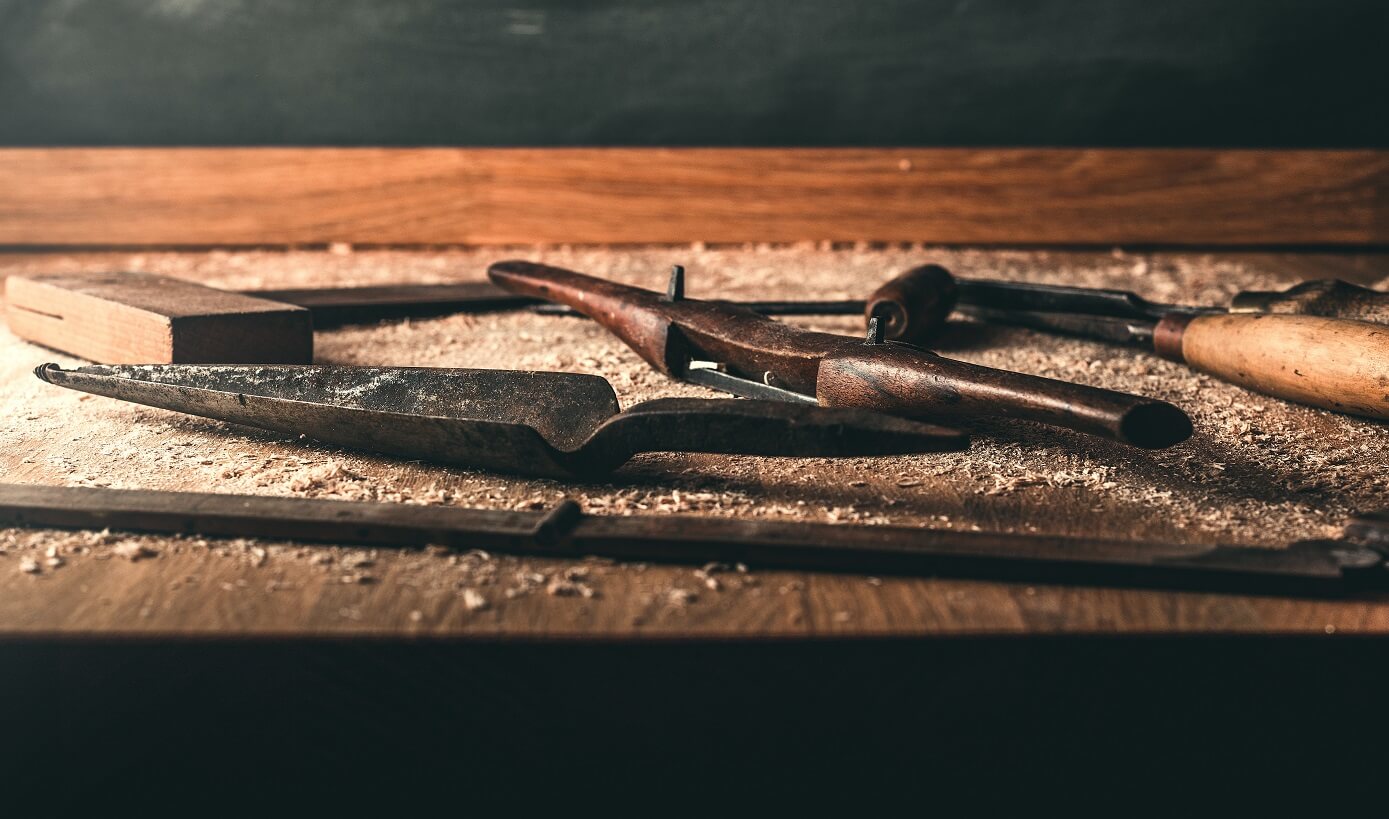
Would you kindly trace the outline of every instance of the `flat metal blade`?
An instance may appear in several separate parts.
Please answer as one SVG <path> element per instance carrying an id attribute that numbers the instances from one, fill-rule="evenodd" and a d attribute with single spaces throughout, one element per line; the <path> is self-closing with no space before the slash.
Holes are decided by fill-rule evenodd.
<path id="1" fill-rule="evenodd" d="M 973 319 L 987 323 L 1022 327 L 1050 333 L 1094 339 L 1108 342 L 1145 347 L 1152 347 L 1155 322 L 1139 318 L 1120 318 L 1082 314 L 1041 312 L 975 307 L 959 307 L 959 313 Z"/>

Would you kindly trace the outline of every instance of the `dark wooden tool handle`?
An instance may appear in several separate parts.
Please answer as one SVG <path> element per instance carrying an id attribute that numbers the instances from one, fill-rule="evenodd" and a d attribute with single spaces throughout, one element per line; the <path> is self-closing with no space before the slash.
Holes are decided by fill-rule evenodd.
<path id="1" fill-rule="evenodd" d="M 1282 314 L 1300 314 L 1389 324 L 1389 293 L 1366 288 L 1340 280 L 1328 279 L 1305 282 L 1282 291 L 1249 291 L 1240 293 L 1232 300 L 1231 312 L 1260 312 Z"/>
<path id="2" fill-rule="evenodd" d="M 903 415 L 928 417 L 942 421 L 968 417 L 1003 416 L 1034 421 L 1107 437 L 1144 448 L 1164 448 L 1188 438 L 1193 430 L 1188 415 L 1169 403 L 1113 391 L 969 364 L 897 345 L 863 345 L 859 348 L 826 356 L 821 362 L 816 387 L 817 398 L 823 406 L 860 407 Z"/>
<path id="3" fill-rule="evenodd" d="M 956 303 L 957 289 L 954 277 L 943 267 L 932 263 L 908 270 L 879 287 L 866 301 L 865 319 L 879 318 L 885 338 L 915 344 L 926 341 L 938 334 Z"/>
<path id="4" fill-rule="evenodd" d="M 1184 362 L 1198 370 L 1258 392 L 1304 404 L 1389 421 L 1389 327 L 1372 323 L 1302 315 L 1255 314 L 1164 317 L 1155 334 L 1155 348 L 1160 355 Z"/>

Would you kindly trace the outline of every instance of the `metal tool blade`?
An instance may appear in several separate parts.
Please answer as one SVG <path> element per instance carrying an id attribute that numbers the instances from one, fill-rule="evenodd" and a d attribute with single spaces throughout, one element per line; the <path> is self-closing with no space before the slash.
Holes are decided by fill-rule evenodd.
<path id="1" fill-rule="evenodd" d="M 692 361 L 686 366 L 681 380 L 707 387 L 744 398 L 783 401 L 796 404 L 818 405 L 818 401 L 814 397 L 783 388 L 770 383 L 754 381 L 729 373 L 715 362 Z"/>
<path id="2" fill-rule="evenodd" d="M 50 383 L 96 394 L 369 451 L 485 469 L 549 477 L 602 475 L 642 452 L 692 452 L 821 457 L 958 450 L 967 446 L 967 437 L 954 430 L 859 410 L 834 410 L 770 401 L 663 399 L 641 403 L 622 413 L 610 384 L 602 377 L 569 373 L 429 368 L 384 368 L 328 366 L 92 366 L 69 370 L 46 364 L 35 373 Z"/>
<path id="3" fill-rule="evenodd" d="M 822 301 L 814 300 L 751 301 L 710 300 L 719 303 L 741 307 L 763 315 L 776 316 L 864 315 L 866 308 L 866 302 L 861 300 Z M 531 307 L 532 311 L 540 314 L 579 317 L 587 318 L 582 313 L 566 305 L 548 302 L 542 302 Z"/>
<path id="4" fill-rule="evenodd" d="M 463 312 L 483 312 L 528 308 L 540 314 L 584 317 L 569 307 L 509 293 L 488 282 L 454 282 L 437 284 L 398 284 L 327 288 L 270 289 L 243 291 L 246 295 L 297 305 L 311 310 L 315 327 L 322 329 L 349 324 L 403 318 L 429 318 Z M 861 300 L 765 300 L 734 303 L 765 315 L 798 316 L 821 315 L 863 315 L 866 303 Z"/>
<path id="5" fill-rule="evenodd" d="M 1033 311 L 972 307 L 959 307 L 959 313 L 970 318 L 987 323 L 1022 327 L 1047 332 L 1143 347 L 1152 347 L 1155 322 L 1140 318 L 1122 318 L 1084 314 L 1037 312 Z"/>
<path id="6" fill-rule="evenodd" d="M 1222 308 L 1158 303 L 1149 301 L 1130 291 L 975 279 L 957 279 L 957 302 L 961 307 L 984 308 L 995 310 L 1077 314 L 1157 321 L 1171 312 L 1191 315 L 1227 312 Z"/>
<path id="7" fill-rule="evenodd" d="M 1114 540 L 1096 538 L 925 529 L 921 527 L 836 525 L 684 516 L 589 516 L 568 499 L 545 511 L 523 512 L 237 495 L 0 484 L 0 525 L 97 528 L 408 547 L 436 544 L 528 554 L 568 555 L 583 554 L 678 563 L 741 562 L 761 568 L 810 569 L 1167 588 L 1330 595 L 1386 586 L 1385 558 L 1370 550 L 1339 541 L 1305 541 L 1280 549 Z"/>
<path id="8" fill-rule="evenodd" d="M 479 312 L 513 309 L 535 304 L 535 300 L 507 293 L 487 282 L 457 282 L 441 284 L 401 284 L 327 288 L 278 289 L 242 291 L 249 295 L 304 307 L 311 311 L 314 325 L 319 328 L 408 317 L 426 318 L 461 312 Z"/>

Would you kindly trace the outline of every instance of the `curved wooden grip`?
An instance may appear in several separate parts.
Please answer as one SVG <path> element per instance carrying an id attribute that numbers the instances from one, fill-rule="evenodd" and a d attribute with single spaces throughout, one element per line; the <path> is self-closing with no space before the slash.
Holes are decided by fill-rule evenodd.
<path id="1" fill-rule="evenodd" d="M 1314 406 L 1379 419 L 1389 419 L 1389 327 L 1372 323 L 1301 315 L 1233 314 L 1192 317 L 1180 335 L 1181 358 L 1195 369 L 1269 395 Z"/>
<path id="2" fill-rule="evenodd" d="M 920 343 L 938 334 L 956 303 L 957 287 L 953 276 L 940 265 L 926 264 L 909 270 L 878 287 L 866 301 L 865 319 L 879 318 L 885 338 L 910 343 Z"/>
<path id="3" fill-rule="evenodd" d="M 946 421 L 975 417 L 1009 417 L 1058 426 L 1106 437 L 1143 448 L 1163 448 L 1187 439 L 1192 432 L 1191 420 L 1177 407 L 1158 400 L 1026 374 L 993 369 L 945 358 L 899 344 L 864 345 L 826 356 L 821 360 L 816 383 L 816 396 L 822 406 L 864 408 L 888 413 Z"/>
<path id="4" fill-rule="evenodd" d="M 1389 324 L 1389 292 L 1382 292 L 1335 279 L 1307 281 L 1283 291 L 1249 291 L 1238 294 L 1232 302 L 1231 312 L 1263 312 L 1281 314 L 1300 314 Z"/>

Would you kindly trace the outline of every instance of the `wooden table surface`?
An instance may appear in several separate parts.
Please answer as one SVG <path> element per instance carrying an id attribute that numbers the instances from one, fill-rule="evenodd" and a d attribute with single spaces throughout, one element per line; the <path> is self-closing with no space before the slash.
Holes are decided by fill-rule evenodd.
<path id="1" fill-rule="evenodd" d="M 0 542 L 0 637 L 178 636 L 179 637 L 342 636 L 616 640 L 1028 634 L 1389 633 L 1389 596 L 1327 600 L 763 570 L 698 572 L 690 567 L 244 542 L 8 529 Z M 1266 460 L 1242 464 L 1224 438 L 1245 434 L 1228 412 L 1197 414 L 1198 435 L 1180 461 L 1155 460 L 1065 436 L 1044 440 L 1035 455 L 1027 438 L 988 444 L 958 460 L 857 459 L 845 464 L 660 456 L 647 458 L 600 487 L 528 481 L 352 453 L 60 390 L 29 374 L 42 361 L 76 362 L 0 334 L 0 471 L 8 482 L 240 492 L 523 508 L 570 495 L 595 513 L 674 511 L 856 522 L 916 522 L 928 525 L 1274 544 L 1330 532 L 1348 509 L 1389 505 L 1389 485 L 1373 479 L 1350 485 L 1299 473 L 1270 476 Z M 871 289 L 876 269 L 888 274 L 928 257 L 943 259 L 962 274 L 1039 270 L 1038 279 L 1135 286 L 1198 282 L 1192 300 L 1210 299 L 1246 287 L 1331 275 L 1381 285 L 1386 256 L 1314 254 L 1066 254 L 1011 251 L 924 251 L 919 248 L 584 249 L 508 250 L 655 286 L 665 263 L 692 256 L 719 274 L 694 268 L 692 290 L 788 296 L 800 274 L 834 298 Z M 409 363 L 529 367 L 550 362 L 609 375 L 624 396 L 703 393 L 663 382 L 595 328 L 578 320 L 473 316 L 331 331 L 320 336 L 320 360 L 364 363 L 385 350 L 416 350 Z M 146 269 L 232 287 L 476 278 L 497 251 L 329 252 L 0 254 L 0 271 Z M 1289 458 L 1279 447 L 1310 447 L 1351 476 L 1389 450 L 1384 426 L 1276 404 L 1140 355 L 1154 390 L 1293 419 L 1250 444 Z M 1192 490 L 1159 482 L 1165 471 L 1218 458 L 1225 473 Z M 1106 366 L 1131 367 L 1134 355 L 1092 345 L 1080 372 L 1108 386 Z M 1029 467 L 1050 454 L 1062 460 L 1064 480 Z M 1018 357 L 1017 367 L 1046 371 L 1059 365 Z M 967 347 L 961 356 L 1003 363 Z M 1221 517 L 1220 504 L 1238 506 L 1239 514 Z M 1154 486 L 1135 490 L 1126 483 L 1152 479 Z M 1008 338 L 1044 346 L 1031 334 Z M 984 488 L 961 490 L 965 477 Z"/>

